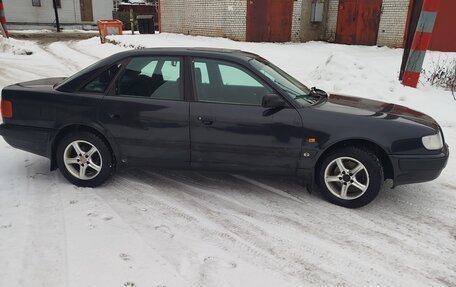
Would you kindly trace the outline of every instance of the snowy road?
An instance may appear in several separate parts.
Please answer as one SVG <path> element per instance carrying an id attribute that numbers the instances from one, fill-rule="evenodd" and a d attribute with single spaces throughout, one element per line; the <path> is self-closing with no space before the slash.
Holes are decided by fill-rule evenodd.
<path id="1" fill-rule="evenodd" d="M 234 286 L 456 286 L 456 159 L 453 152 L 448 166 L 440 178 L 433 182 L 389 189 L 385 187 L 373 203 L 359 210 L 349 210 L 326 203 L 318 194 L 308 194 L 297 179 L 184 171 L 132 170 L 119 173 L 103 187 L 95 189 L 77 188 L 66 182 L 59 172 L 49 172 L 48 160 L 12 148 L 0 139 L 0 286 Z M 413 96 L 414 90 L 400 87 L 389 74 L 390 64 L 375 73 L 370 72 L 374 54 L 392 62 L 401 56 L 397 50 L 381 49 L 375 54 L 370 47 L 354 47 L 355 54 L 347 54 L 346 59 L 361 67 L 359 77 L 349 77 L 354 83 L 326 86 L 325 74 L 332 73 L 336 78 L 343 77 L 347 70 L 336 60 L 350 49 L 340 45 L 321 45 L 317 59 L 310 54 L 318 43 L 281 45 L 247 44 L 204 38 L 211 45 L 237 45 L 274 58 L 285 70 L 292 52 L 310 62 L 304 74 L 298 74 L 296 60 L 287 69 L 300 78 L 308 77 L 322 87 L 353 93 L 353 85 L 359 85 L 360 90 L 374 89 L 387 100 L 397 101 L 429 113 L 441 122 L 449 145 L 456 146 L 456 105 L 448 92 L 426 87 L 421 87 L 415 102 Z M 21 41 L 14 44 L 26 45 L 35 53 L 30 56 L 16 55 L 9 50 L 0 51 L 0 87 L 19 81 L 49 76 L 68 75 L 104 56 L 124 49 L 113 45 L 99 45 L 97 39 L 76 42 L 59 42 L 43 46 Z M 163 35 L 153 39 L 154 45 L 175 46 L 199 41 L 181 36 Z M 324 68 L 328 58 L 334 60 L 335 69 Z M 283 56 L 272 53 L 274 49 L 289 49 Z M 435 98 L 426 97 L 425 93 L 435 93 Z"/>

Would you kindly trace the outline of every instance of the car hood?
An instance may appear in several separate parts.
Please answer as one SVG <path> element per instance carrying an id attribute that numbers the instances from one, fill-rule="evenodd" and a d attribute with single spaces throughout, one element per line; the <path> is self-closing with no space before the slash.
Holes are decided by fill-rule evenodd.
<path id="1" fill-rule="evenodd" d="M 432 117 L 420 112 L 400 105 L 362 98 L 335 94 L 330 94 L 326 102 L 316 108 L 323 110 L 367 117 L 373 117 L 385 120 L 399 120 L 416 123 L 430 127 L 437 131 L 439 127 L 436 121 Z"/>

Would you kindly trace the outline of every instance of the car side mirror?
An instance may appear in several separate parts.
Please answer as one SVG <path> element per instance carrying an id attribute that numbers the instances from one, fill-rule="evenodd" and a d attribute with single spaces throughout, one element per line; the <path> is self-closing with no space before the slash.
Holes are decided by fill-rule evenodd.
<path id="1" fill-rule="evenodd" d="M 275 108 L 284 107 L 286 103 L 284 99 L 279 95 L 275 94 L 268 94 L 262 97 L 262 107 L 267 108 Z"/>

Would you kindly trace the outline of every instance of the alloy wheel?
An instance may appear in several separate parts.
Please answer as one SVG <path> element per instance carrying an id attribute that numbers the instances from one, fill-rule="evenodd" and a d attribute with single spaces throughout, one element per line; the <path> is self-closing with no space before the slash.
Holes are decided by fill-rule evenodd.
<path id="1" fill-rule="evenodd" d="M 324 173 L 324 179 L 326 186 L 331 193 L 337 197 L 344 200 L 352 200 L 360 197 L 366 192 L 369 186 L 369 173 L 365 166 L 359 161 L 350 157 L 339 157 L 330 162 L 327 166 Z"/>
<path id="2" fill-rule="evenodd" d="M 63 159 L 66 169 L 75 177 L 82 180 L 89 180 L 95 178 L 99 174 L 102 169 L 102 158 L 101 154 L 97 148 L 92 144 L 86 141 L 81 140 L 77 140 L 70 143 L 65 149 L 63 155 Z"/>

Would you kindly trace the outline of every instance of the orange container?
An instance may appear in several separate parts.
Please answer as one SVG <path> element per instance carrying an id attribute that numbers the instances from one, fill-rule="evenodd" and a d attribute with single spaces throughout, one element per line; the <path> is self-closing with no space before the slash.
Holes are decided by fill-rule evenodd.
<path id="1" fill-rule="evenodd" d="M 106 41 L 106 36 L 109 35 L 122 35 L 123 31 L 123 25 L 122 21 L 118 20 L 98 20 L 97 24 L 98 24 L 99 33 L 100 37 L 101 43 L 105 43 Z"/>

